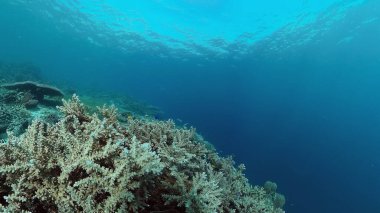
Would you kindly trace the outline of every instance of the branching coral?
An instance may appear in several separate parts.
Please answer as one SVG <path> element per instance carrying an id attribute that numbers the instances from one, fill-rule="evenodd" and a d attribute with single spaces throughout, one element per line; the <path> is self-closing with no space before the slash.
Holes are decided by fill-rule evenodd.
<path id="1" fill-rule="evenodd" d="M 140 120 L 132 119 L 124 126 L 117 122 L 117 110 L 113 107 L 98 108 L 100 113 L 91 115 L 87 113 L 84 105 L 79 100 L 75 94 L 70 101 L 65 101 L 60 110 L 64 115 L 59 122 L 51 124 L 36 119 L 22 136 L 17 137 L 10 133 L 8 140 L 0 143 L 0 194 L 5 196 L 0 201 L 0 209 L 11 212 L 29 211 L 34 212 L 175 212 L 247 212 L 258 213 L 283 212 L 274 205 L 274 196 L 260 187 L 250 185 L 242 173 L 243 165 L 236 168 L 231 158 L 222 158 L 197 135 L 194 129 L 177 128 L 172 121 Z"/>

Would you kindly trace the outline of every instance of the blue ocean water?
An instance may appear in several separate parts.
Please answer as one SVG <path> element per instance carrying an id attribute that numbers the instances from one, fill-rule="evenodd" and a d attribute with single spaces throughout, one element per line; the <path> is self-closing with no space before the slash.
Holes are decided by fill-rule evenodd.
<path id="1" fill-rule="evenodd" d="M 157 106 L 165 112 L 164 118 L 173 118 L 193 126 L 224 155 L 233 155 L 237 161 L 246 164 L 248 178 L 255 184 L 261 184 L 268 179 L 277 182 L 280 192 L 286 195 L 285 211 L 298 213 L 343 212 L 380 212 L 380 108 L 380 2 L 375 0 L 359 1 L 289 1 L 207 0 L 153 0 L 149 1 L 135 0 L 126 1 L 52 0 L 2 0 L 0 4 L 0 61 L 21 62 L 30 62 L 40 67 L 45 78 L 57 85 L 68 85 L 82 91 L 91 90 L 115 92 L 132 96 Z"/>

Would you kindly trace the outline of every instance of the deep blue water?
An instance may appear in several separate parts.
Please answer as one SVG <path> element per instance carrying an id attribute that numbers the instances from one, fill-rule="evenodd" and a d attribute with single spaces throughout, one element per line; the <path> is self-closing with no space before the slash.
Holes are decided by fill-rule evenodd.
<path id="1" fill-rule="evenodd" d="M 42 1 L 3 0 L 0 4 L 0 61 L 31 62 L 41 67 L 44 77 L 56 85 L 68 85 L 79 90 L 101 90 L 126 94 L 159 107 L 165 112 L 165 118 L 179 119 L 192 125 L 223 154 L 234 155 L 236 160 L 245 164 L 247 168 L 247 175 L 253 184 L 260 184 L 269 179 L 278 183 L 280 192 L 286 195 L 286 211 L 299 213 L 344 212 L 380 212 L 380 82 L 380 1 L 361 1 L 321 1 L 318 8 L 313 2 L 303 1 L 285 6 L 279 1 L 273 1 L 268 5 L 253 4 L 247 6 L 247 1 L 240 2 L 245 9 L 239 17 L 239 6 L 233 7 L 234 14 L 228 14 L 226 8 L 231 8 L 232 1 L 210 1 L 206 4 L 202 1 L 155 1 L 155 9 L 163 5 L 183 12 L 176 16 L 170 17 L 166 8 L 152 11 L 149 1 L 131 1 L 131 7 L 139 20 L 146 15 L 146 22 L 151 24 L 152 32 L 141 30 L 142 26 L 131 26 L 124 32 L 117 26 L 111 25 L 112 18 L 120 16 L 116 12 L 100 21 L 97 13 L 90 10 L 92 1 Z M 170 27 L 176 21 L 185 28 L 199 29 L 206 34 L 176 35 Z M 249 14 L 249 6 L 262 17 L 251 17 L 252 21 L 258 18 L 270 27 L 263 29 L 243 16 Z M 301 14 L 316 13 L 309 21 L 301 22 L 302 15 L 293 20 L 287 14 L 297 14 L 296 6 L 302 9 Z M 118 1 L 104 1 L 100 7 L 109 12 L 112 5 L 118 5 Z M 198 17 L 205 13 L 204 20 L 190 20 L 193 14 Z M 218 21 L 212 22 L 213 18 L 226 22 L 225 30 Z M 260 6 L 265 10 L 274 13 L 260 14 Z M 235 24 L 228 21 L 232 16 L 236 16 Z M 121 11 L 129 6 L 119 4 Z M 163 18 L 163 23 L 154 20 Z M 205 20 L 207 27 L 200 24 Z"/>

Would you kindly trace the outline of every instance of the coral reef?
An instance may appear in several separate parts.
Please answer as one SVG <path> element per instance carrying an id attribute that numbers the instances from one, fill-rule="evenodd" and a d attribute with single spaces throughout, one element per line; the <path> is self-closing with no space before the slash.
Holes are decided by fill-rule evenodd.
<path id="1" fill-rule="evenodd" d="M 59 90 L 60 89 L 48 85 L 40 84 L 37 83 L 32 81 L 25 81 L 21 82 L 17 82 L 10 84 L 5 84 L 1 87 L 12 90 L 24 91 L 28 91 L 33 95 L 39 100 L 43 99 L 45 95 L 52 96 L 57 96 L 62 97 L 64 96 L 63 92 Z"/>
<path id="2" fill-rule="evenodd" d="M 42 103 L 46 105 L 51 105 L 55 106 L 59 103 L 57 100 L 51 99 L 46 99 L 45 96 L 62 98 L 64 95 L 62 91 L 57 88 L 48 85 L 40 84 L 30 81 L 25 81 L 23 82 L 17 82 L 10 84 L 5 84 L 1 85 L 1 87 L 9 90 L 14 90 L 19 92 L 23 92 L 25 94 L 24 97 L 28 99 L 24 101 L 26 106 L 35 106 L 39 103 Z"/>
<path id="3" fill-rule="evenodd" d="M 86 91 L 81 97 L 81 101 L 89 107 L 88 111 L 94 112 L 97 110 L 95 106 L 100 106 L 106 103 L 106 104 L 113 105 L 117 106 L 119 112 L 118 117 L 119 121 L 123 122 L 127 122 L 128 118 L 132 117 L 137 118 L 149 117 L 159 119 L 163 116 L 163 112 L 158 108 L 143 102 L 138 101 L 135 99 L 124 94 L 120 95 L 107 93 L 103 91 Z"/>
<path id="4" fill-rule="evenodd" d="M 49 123 L 58 122 L 59 116 L 57 109 L 54 107 L 48 107 L 43 105 L 39 105 L 38 106 L 39 102 L 34 102 L 33 96 L 28 92 L 19 92 L 0 88 L 0 138 L 5 138 L 7 130 L 11 131 L 16 135 L 23 133 L 33 119 L 40 118 Z"/>
<path id="5" fill-rule="evenodd" d="M 10 105 L 21 105 L 28 109 L 31 109 L 36 108 L 39 103 L 39 101 L 35 99 L 34 98 L 34 97 L 29 91 L 21 92 L 16 91 L 12 90 L 8 90 L 1 88 L 0 89 L 0 103 Z"/>
<path id="6" fill-rule="evenodd" d="M 273 197 L 273 202 L 275 207 L 282 208 L 285 204 L 285 196 L 276 192 L 277 190 L 277 184 L 273 182 L 269 181 L 266 181 L 263 186 L 265 191 Z"/>
<path id="7" fill-rule="evenodd" d="M 31 113 L 28 111 L 24 105 L 20 103 L 21 96 L 17 92 L 0 89 L 0 138 L 7 136 L 4 134 L 7 130 L 11 130 L 17 135 L 21 134 L 27 127 L 32 119 Z"/>
<path id="8" fill-rule="evenodd" d="M 25 107 L 18 105 L 9 105 L 1 104 L 0 102 L 0 134 L 3 134 L 8 130 L 12 131 L 17 135 L 21 134 L 28 125 L 29 124 L 31 119 L 31 115 L 25 108 Z"/>
<path id="9" fill-rule="evenodd" d="M 90 114 L 75 94 L 70 101 L 63 101 L 63 106 L 57 108 L 64 114 L 57 123 L 50 124 L 40 120 L 34 120 L 23 135 L 18 137 L 9 132 L 9 138 L 0 144 L 0 210 L 7 212 L 153 212 L 236 212 L 259 213 L 279 213 L 284 211 L 276 203 L 276 192 L 266 191 L 264 187 L 250 185 L 243 173 L 244 165 L 236 167 L 232 159 L 218 156 L 217 152 L 209 147 L 193 128 L 177 128 L 172 121 L 129 119 L 127 124 L 119 124 L 116 107 L 106 107 L 98 108 L 98 113 Z"/>

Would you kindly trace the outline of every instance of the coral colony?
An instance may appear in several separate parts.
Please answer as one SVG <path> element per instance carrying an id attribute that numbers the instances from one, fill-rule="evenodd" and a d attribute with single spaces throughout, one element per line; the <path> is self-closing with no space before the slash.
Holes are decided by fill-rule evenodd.
<path id="1" fill-rule="evenodd" d="M 221 157 L 212 146 L 196 133 L 195 128 L 179 127 L 171 120 L 162 121 L 146 116 L 134 116 L 126 113 L 127 119 L 121 119 L 122 115 L 115 106 L 105 106 L 89 111 L 89 107 L 82 103 L 75 94 L 68 100 L 59 101 L 56 108 L 46 104 L 46 97 L 53 96 L 63 97 L 63 93 L 56 88 L 27 81 L 2 85 L 0 89 L 0 131 L 2 138 L 0 145 L 0 212 L 150 212 L 154 213 L 195 212 L 211 213 L 216 212 L 281 213 L 285 200 L 284 196 L 276 192 L 277 184 L 267 181 L 263 187 L 250 185 L 243 173 L 244 165 L 236 166 L 231 157 Z"/>

